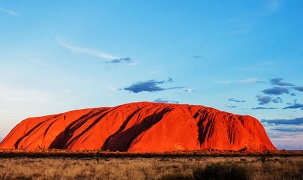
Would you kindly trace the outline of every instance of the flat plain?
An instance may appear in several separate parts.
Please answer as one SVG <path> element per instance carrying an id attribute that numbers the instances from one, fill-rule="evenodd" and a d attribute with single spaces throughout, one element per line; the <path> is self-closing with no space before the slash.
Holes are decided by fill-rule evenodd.
<path id="1" fill-rule="evenodd" d="M 201 179 L 202 176 L 205 179 L 211 178 L 213 172 L 217 177 L 220 172 L 222 177 L 234 179 L 235 176 L 238 179 L 303 179 L 303 161 L 302 154 L 298 153 L 270 154 L 217 154 L 181 154 L 135 154 L 113 153 L 88 152 L 84 153 L 64 154 L 62 150 L 61 154 L 52 152 L 28 153 L 20 152 L 0 153 L 0 179 L 96 179 Z"/>

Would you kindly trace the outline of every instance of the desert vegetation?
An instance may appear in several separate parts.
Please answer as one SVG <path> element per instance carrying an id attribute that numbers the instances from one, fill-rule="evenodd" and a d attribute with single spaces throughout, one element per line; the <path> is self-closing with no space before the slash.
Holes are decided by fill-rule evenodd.
<path id="1" fill-rule="evenodd" d="M 303 160 L 301 156 L 280 156 L 276 155 L 272 156 L 191 156 L 160 156 L 156 157 L 146 156 L 118 156 L 114 157 L 110 156 L 105 156 L 97 153 L 93 156 L 69 157 L 60 156 L 56 157 L 29 157 L 25 156 L 5 157 L 0 158 L 0 179 L 160 179 L 164 180 L 169 179 L 303 179 Z"/>

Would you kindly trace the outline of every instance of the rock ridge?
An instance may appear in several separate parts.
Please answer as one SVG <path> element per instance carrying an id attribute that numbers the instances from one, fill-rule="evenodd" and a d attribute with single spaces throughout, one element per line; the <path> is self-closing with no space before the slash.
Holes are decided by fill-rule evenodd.
<path id="1" fill-rule="evenodd" d="M 0 145 L 0 149 L 23 149 L 29 151 L 43 149 L 93 150 L 99 149 L 103 150 L 127 152 L 163 152 L 212 149 L 221 150 L 230 150 L 237 151 L 241 150 L 250 151 L 256 151 L 277 150 L 268 137 L 262 124 L 256 118 L 246 115 L 237 115 L 201 105 L 175 104 L 143 102 L 137 102 L 111 107 L 107 107 L 91 108 L 71 111 L 64 113 L 39 117 L 27 118 L 14 127 L 11 131 L 2 141 Z"/>

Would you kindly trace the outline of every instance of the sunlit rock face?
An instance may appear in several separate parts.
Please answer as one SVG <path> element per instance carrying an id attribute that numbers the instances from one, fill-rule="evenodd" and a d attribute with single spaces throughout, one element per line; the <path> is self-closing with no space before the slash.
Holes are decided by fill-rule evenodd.
<path id="1" fill-rule="evenodd" d="M 5 137 L 0 145 L 0 149 L 21 149 L 28 150 L 51 149 L 86 150 L 95 150 L 99 149 L 104 150 L 130 152 L 169 152 L 174 151 L 214 149 L 219 150 L 238 150 L 255 151 L 276 150 L 267 135 L 261 123 L 256 119 L 250 116 L 237 115 L 217 110 L 213 108 L 197 105 L 138 102 L 112 107 L 105 107 L 77 110 L 59 114 L 25 119 L 20 123 Z"/>

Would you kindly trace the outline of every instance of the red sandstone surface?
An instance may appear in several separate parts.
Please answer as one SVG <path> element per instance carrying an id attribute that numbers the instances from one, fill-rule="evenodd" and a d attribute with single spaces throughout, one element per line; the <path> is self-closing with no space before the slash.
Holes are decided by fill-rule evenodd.
<path id="1" fill-rule="evenodd" d="M 3 140 L 0 145 L 0 149 L 21 149 L 28 150 L 51 149 L 86 150 L 95 150 L 100 149 L 104 150 L 130 152 L 169 152 L 174 151 L 214 149 L 219 150 L 238 150 L 255 151 L 276 150 L 267 135 L 261 123 L 256 119 L 250 116 L 237 115 L 217 110 L 213 108 L 197 105 L 138 102 L 112 107 L 105 107 L 77 110 L 59 114 L 25 119 L 14 128 L 11 131 Z"/>

